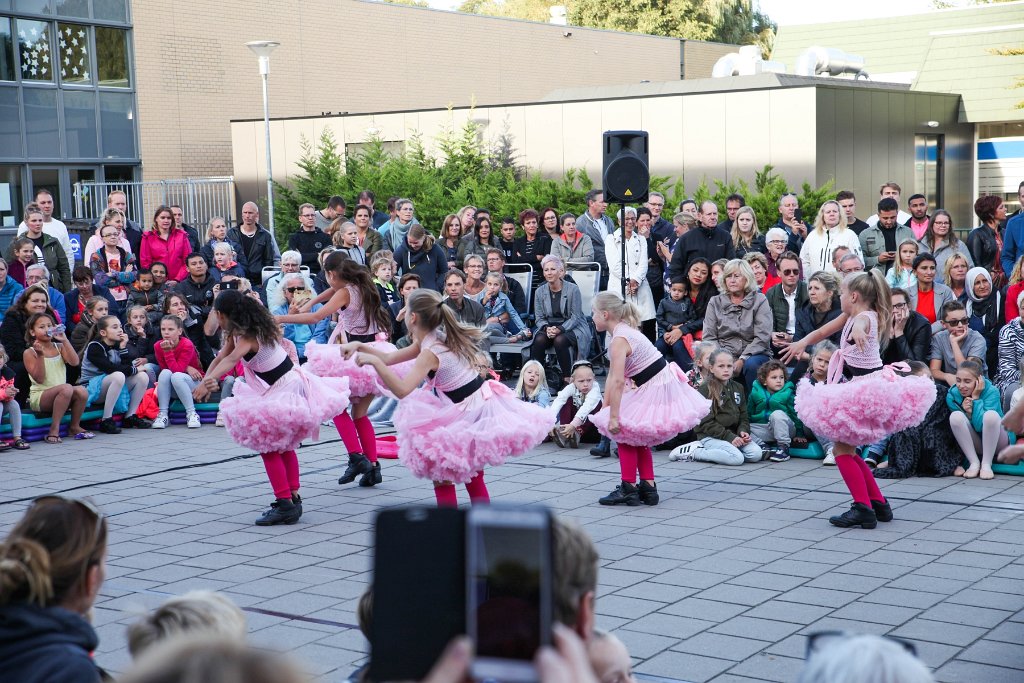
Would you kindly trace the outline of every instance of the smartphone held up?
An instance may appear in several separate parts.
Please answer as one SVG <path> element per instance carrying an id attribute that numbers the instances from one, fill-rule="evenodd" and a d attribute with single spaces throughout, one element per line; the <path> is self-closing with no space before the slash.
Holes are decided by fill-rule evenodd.
<path id="1" fill-rule="evenodd" d="M 368 678 L 373 681 L 419 680 L 426 676 L 453 637 L 469 634 L 476 650 L 470 673 L 476 678 L 527 683 L 538 680 L 533 661 L 539 647 L 552 643 L 552 521 L 550 511 L 540 507 L 475 506 L 468 510 L 416 507 L 383 511 L 377 516 L 370 635 L 371 654 Z"/>

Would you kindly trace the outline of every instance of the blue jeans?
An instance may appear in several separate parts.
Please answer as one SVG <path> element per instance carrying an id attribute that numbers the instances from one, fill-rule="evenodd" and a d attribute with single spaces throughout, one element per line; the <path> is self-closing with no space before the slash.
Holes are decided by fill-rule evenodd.
<path id="1" fill-rule="evenodd" d="M 681 338 L 670 346 L 660 335 L 656 340 L 656 348 L 667 358 L 671 357 L 674 362 L 685 372 L 691 370 L 693 364 L 692 359 Z"/>

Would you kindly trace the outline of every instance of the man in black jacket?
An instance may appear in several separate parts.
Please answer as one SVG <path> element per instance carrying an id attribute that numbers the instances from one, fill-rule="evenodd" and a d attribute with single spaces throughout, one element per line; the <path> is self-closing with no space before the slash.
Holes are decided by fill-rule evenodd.
<path id="1" fill-rule="evenodd" d="M 192 252 L 199 252 L 202 246 L 202 242 L 198 230 L 192 226 L 185 223 L 184 220 L 183 208 L 179 205 L 175 204 L 170 207 L 176 227 L 184 231 L 188 237 Z"/>
<path id="2" fill-rule="evenodd" d="M 259 211 L 258 207 L 252 202 L 246 202 L 242 209 L 242 223 L 230 229 L 227 234 L 227 240 L 240 244 L 247 261 L 246 275 L 254 287 L 262 285 L 262 269 L 280 264 L 280 256 L 273 235 L 258 223 Z"/>
<path id="3" fill-rule="evenodd" d="M 909 307 L 909 295 L 902 289 L 893 287 L 891 295 L 893 314 L 893 323 L 891 337 L 882 357 L 885 363 L 916 360 L 927 364 L 930 358 L 932 333 L 930 324 L 924 316 Z"/>
<path id="4" fill-rule="evenodd" d="M 321 250 L 332 244 L 331 237 L 316 226 L 316 210 L 313 204 L 306 203 L 299 206 L 299 213 L 300 229 L 290 235 L 288 242 L 288 249 L 298 251 L 302 256 L 302 265 L 307 266 L 313 275 L 320 271 L 320 265 L 318 257 Z"/>
<path id="5" fill-rule="evenodd" d="M 669 269 L 669 275 L 671 279 L 685 276 L 689 263 L 697 257 L 703 257 L 712 262 L 723 258 L 732 260 L 735 254 L 731 235 L 717 226 L 718 210 L 714 202 L 709 200 L 702 203 L 698 217 L 699 224 L 696 229 L 692 229 L 680 238 L 672 257 Z"/>
<path id="6" fill-rule="evenodd" d="M 214 295 L 213 288 L 216 282 L 209 274 L 205 259 L 201 253 L 193 252 L 188 256 L 186 261 L 189 277 L 176 284 L 175 291 L 185 298 L 191 310 L 192 316 L 204 323 L 212 307 Z"/>

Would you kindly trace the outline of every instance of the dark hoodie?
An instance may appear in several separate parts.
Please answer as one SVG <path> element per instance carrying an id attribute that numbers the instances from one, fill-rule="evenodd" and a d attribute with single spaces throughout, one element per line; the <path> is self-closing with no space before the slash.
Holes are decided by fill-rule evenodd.
<path id="1" fill-rule="evenodd" d="M 95 683 L 104 679 L 105 675 L 92 659 L 90 654 L 98 646 L 98 638 L 92 626 L 79 615 L 59 607 L 44 608 L 23 603 L 0 606 L 0 660 L 3 664 L 3 679 L 20 683 Z"/>

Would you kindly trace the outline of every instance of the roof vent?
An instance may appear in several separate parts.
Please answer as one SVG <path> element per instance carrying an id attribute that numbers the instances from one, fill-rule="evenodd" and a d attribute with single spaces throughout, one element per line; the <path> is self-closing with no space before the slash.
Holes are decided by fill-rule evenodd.
<path id="1" fill-rule="evenodd" d="M 816 76 L 824 74 L 832 76 L 838 76 L 844 74 L 853 74 L 855 79 L 863 78 L 866 80 L 870 78 L 869 74 L 864 70 L 865 62 L 864 58 L 858 55 L 852 55 L 837 49 L 818 46 L 812 46 L 803 52 L 798 58 L 795 65 L 794 74 L 802 76 Z"/>
<path id="2" fill-rule="evenodd" d="M 742 46 L 737 53 L 728 53 L 716 62 L 712 71 L 712 77 L 717 78 L 744 75 L 753 75 L 763 73 L 785 73 L 785 65 L 780 62 L 762 60 L 760 48 L 755 45 Z"/>

